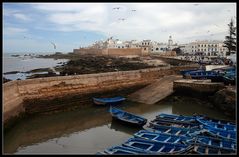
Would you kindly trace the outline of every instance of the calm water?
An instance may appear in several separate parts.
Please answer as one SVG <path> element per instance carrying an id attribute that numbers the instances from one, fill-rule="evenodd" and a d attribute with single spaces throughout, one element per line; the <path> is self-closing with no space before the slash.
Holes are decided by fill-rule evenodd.
<path id="1" fill-rule="evenodd" d="M 58 154 L 94 154 L 114 145 L 121 144 L 139 130 L 122 124 L 112 121 L 110 114 L 107 111 L 109 107 L 100 107 L 92 105 L 88 108 L 79 110 L 64 112 L 48 115 L 39 115 L 30 117 L 22 120 L 4 135 L 4 153 L 25 154 L 51 154 L 49 153 Z M 207 102 L 199 99 L 186 97 L 180 97 L 175 102 L 172 95 L 157 104 L 152 105 L 140 104 L 129 102 L 118 106 L 118 107 L 127 111 L 141 115 L 147 118 L 148 122 L 152 120 L 160 113 L 191 115 L 195 113 L 204 114 L 211 117 L 223 119 L 229 119 L 223 115 L 223 113 L 211 108 L 205 106 L 205 104 L 211 105 Z M 147 123 L 145 127 L 147 127 Z"/>
<path id="2" fill-rule="evenodd" d="M 21 73 L 21 72 L 25 72 L 31 70 L 41 68 L 52 68 L 58 65 L 61 65 L 60 62 L 65 62 L 69 60 L 65 59 L 57 59 L 57 60 L 49 58 L 37 58 L 23 57 L 24 54 L 19 54 L 22 56 L 18 57 L 14 57 L 10 56 L 13 55 L 10 53 L 6 53 L 8 54 L 3 54 L 3 73 L 7 72 L 16 71 L 20 71 L 19 73 L 15 74 L 8 74 L 3 76 L 8 79 L 15 80 L 19 78 L 23 80 L 24 79 L 28 76 L 32 74 Z M 37 74 L 39 74 L 38 72 Z"/>

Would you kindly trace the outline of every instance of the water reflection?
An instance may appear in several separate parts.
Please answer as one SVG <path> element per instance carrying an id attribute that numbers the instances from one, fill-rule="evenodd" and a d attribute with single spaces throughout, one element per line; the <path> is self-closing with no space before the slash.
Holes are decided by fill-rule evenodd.
<path id="1" fill-rule="evenodd" d="M 139 130 L 139 128 L 134 128 L 118 122 L 114 120 L 112 122 L 112 117 L 108 111 L 109 107 L 92 106 L 87 108 L 72 111 L 56 113 L 51 115 L 38 115 L 26 118 L 22 120 L 13 128 L 4 135 L 4 152 L 20 154 L 29 153 L 67 153 L 65 154 L 78 153 L 94 154 L 97 152 L 114 145 L 121 144 Z M 229 119 L 218 111 L 212 108 L 209 108 L 205 106 L 206 101 L 187 97 L 180 97 L 175 100 L 174 96 L 171 96 L 156 104 L 152 105 L 141 104 L 132 102 L 127 102 L 124 104 L 116 106 L 128 112 L 140 115 L 148 119 L 148 122 L 154 119 L 156 115 L 161 113 L 189 115 L 196 113 L 201 114 L 205 114 L 211 117 L 225 119 Z M 147 128 L 147 123 L 143 128 Z"/>
<path id="2" fill-rule="evenodd" d="M 114 130 L 117 131 L 122 132 L 127 134 L 132 135 L 138 131 L 144 128 L 140 127 L 142 128 L 138 127 L 136 127 L 129 125 L 125 125 L 125 124 L 118 121 L 114 119 L 113 118 L 110 124 L 110 127 L 109 128 Z"/>

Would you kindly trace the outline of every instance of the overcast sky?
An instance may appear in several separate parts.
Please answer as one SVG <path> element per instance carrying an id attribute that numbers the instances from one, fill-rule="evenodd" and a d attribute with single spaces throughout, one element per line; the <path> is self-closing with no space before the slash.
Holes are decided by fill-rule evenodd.
<path id="1" fill-rule="evenodd" d="M 228 24 L 231 18 L 236 19 L 236 3 L 3 3 L 3 36 L 4 52 L 53 52 L 57 51 L 70 52 L 75 48 L 82 46 L 86 46 L 98 40 L 104 40 L 111 36 L 116 39 L 125 40 L 137 40 L 150 39 L 159 42 L 167 42 L 169 36 L 172 35 L 173 41 L 181 44 L 191 42 L 197 40 L 223 40 L 228 31 Z M 56 44 L 56 51 L 51 43 L 52 42 Z"/>

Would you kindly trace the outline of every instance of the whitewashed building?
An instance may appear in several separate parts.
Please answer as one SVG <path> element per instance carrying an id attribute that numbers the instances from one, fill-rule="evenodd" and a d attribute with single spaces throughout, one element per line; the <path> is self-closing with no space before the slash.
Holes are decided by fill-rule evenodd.
<path id="1" fill-rule="evenodd" d="M 213 40 L 215 41 L 209 41 L 205 40 L 203 41 L 197 41 L 186 44 L 184 44 L 180 45 L 180 46 L 184 53 L 193 54 L 200 54 L 208 56 L 225 56 L 226 54 L 227 48 L 223 47 L 223 41 L 219 41 Z"/>
<path id="2" fill-rule="evenodd" d="M 152 42 L 151 47 L 151 53 L 162 53 L 167 51 L 168 49 L 168 45 L 166 43 L 162 43 Z"/>

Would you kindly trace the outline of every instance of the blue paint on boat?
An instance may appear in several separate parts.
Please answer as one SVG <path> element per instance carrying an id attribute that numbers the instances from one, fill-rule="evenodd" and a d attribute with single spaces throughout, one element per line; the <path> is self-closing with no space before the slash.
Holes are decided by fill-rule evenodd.
<path id="1" fill-rule="evenodd" d="M 143 154 L 150 154 L 142 150 L 133 148 L 132 147 L 122 146 L 114 146 L 110 148 L 109 148 L 104 151 L 105 155 L 106 154 L 118 155 L 117 154 L 121 155 L 119 154 L 124 155 L 128 155 Z"/>
<path id="2" fill-rule="evenodd" d="M 134 126 L 139 126 L 141 127 L 147 123 L 147 119 L 141 116 L 140 116 L 127 112 L 111 106 L 110 107 L 109 111 L 114 119 L 119 120 L 123 122 L 125 122 L 129 124 L 136 125 Z"/>
<path id="3" fill-rule="evenodd" d="M 221 148 L 217 148 L 210 146 L 198 144 L 194 144 L 193 147 L 193 149 L 192 149 L 186 153 L 188 154 L 192 154 L 207 155 L 220 155 L 224 154 L 224 155 L 228 154 L 229 155 L 234 154 L 237 152 L 234 150 L 225 149 Z"/>
<path id="4" fill-rule="evenodd" d="M 168 126 L 158 125 L 150 122 L 149 128 L 153 129 L 156 132 L 167 133 L 175 135 L 190 136 L 190 134 L 195 133 L 193 134 L 198 133 L 202 130 L 201 129 L 195 128 L 181 128 L 170 126 Z"/>
<path id="5" fill-rule="evenodd" d="M 191 137 L 183 136 L 179 136 L 171 134 L 156 132 L 154 132 L 146 130 L 140 130 L 140 131 L 134 134 L 134 137 L 142 138 L 146 140 L 149 140 L 157 142 L 172 143 L 185 144 L 192 139 Z"/>
<path id="6" fill-rule="evenodd" d="M 192 147 L 182 144 L 169 143 L 159 142 L 152 141 L 139 138 L 130 138 L 129 140 L 122 144 L 125 146 L 127 146 L 132 147 L 136 149 L 140 149 L 146 152 L 157 154 L 181 154 L 187 151 Z"/>
<path id="7" fill-rule="evenodd" d="M 94 103 L 98 105 L 104 105 L 111 104 L 115 104 L 123 102 L 123 101 L 127 99 L 123 97 L 118 96 L 120 97 L 106 98 L 93 98 Z"/>

